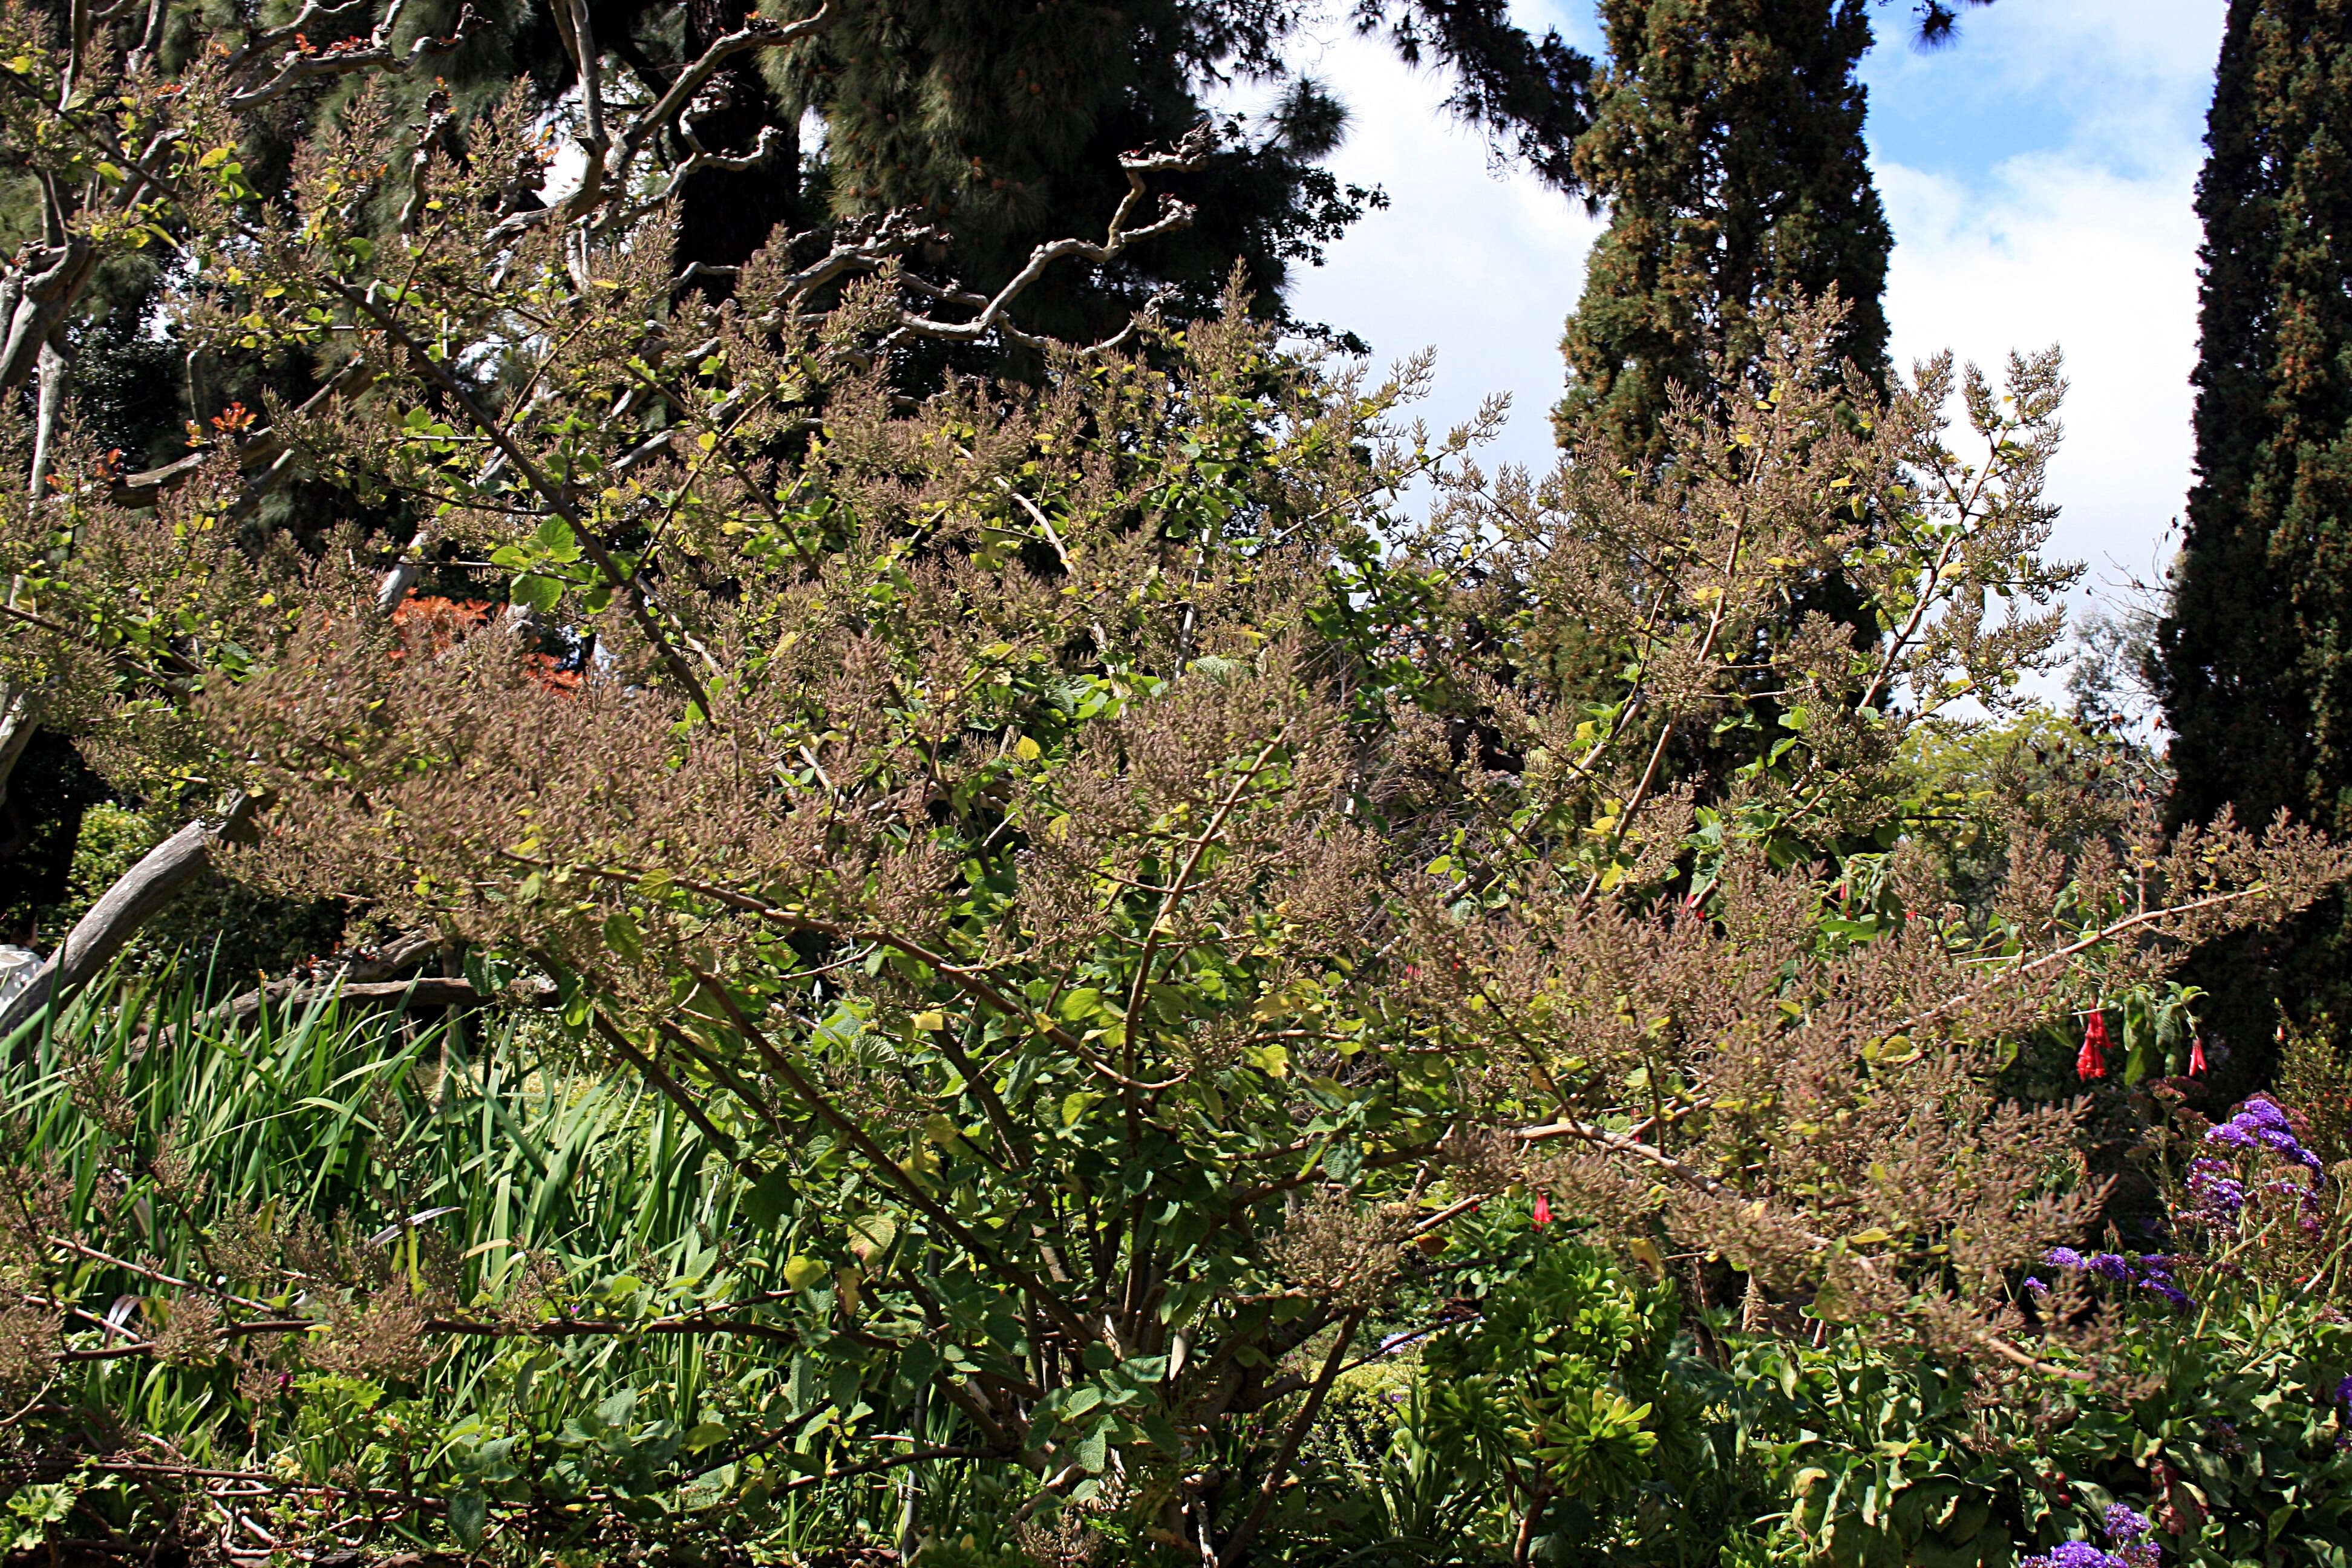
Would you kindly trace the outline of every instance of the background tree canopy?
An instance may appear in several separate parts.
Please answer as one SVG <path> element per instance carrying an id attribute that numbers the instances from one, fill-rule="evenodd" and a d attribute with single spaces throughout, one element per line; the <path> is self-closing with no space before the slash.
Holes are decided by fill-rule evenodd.
<path id="1" fill-rule="evenodd" d="M 1281 63 L 1289 8 L 893 5 L 437 15 L 355 4 L 258 16 L 123 4 L 0 11 L 0 137 L 31 223 L 5 273 L 6 443 L 24 481 L 0 496 L 2 756 L 59 737 L 103 786 L 72 846 L 68 935 L 12 967 L 0 1004 L 0 1412 L 13 1552 L 295 1561 L 1096 1563 L 1966 1563 L 2341 1562 L 2347 1534 L 2347 1073 L 2322 1041 L 2293 1041 L 2273 1097 L 2214 1105 L 2190 954 L 2304 915 L 2352 864 L 2301 822 L 2168 821 L 2154 759 L 2025 695 L 2065 660 L 2046 485 L 2064 385 L 2054 350 L 2000 367 L 1884 363 L 1884 230 L 1859 157 L 1861 7 L 1615 6 L 1605 72 L 1483 5 L 1359 5 L 1350 20 L 1455 73 L 1454 110 L 1610 209 L 1549 474 L 1480 469 L 1499 408 L 1441 436 L 1408 420 L 1429 361 L 1379 375 L 1265 294 L 1355 198 L 1318 170 L 1344 117 Z M 189 413 L 169 462 L 117 450 L 131 384 L 78 356 L 114 278 L 139 290 L 124 357 L 168 347 Z M 1281 87 L 1269 125 L 1202 121 L 1202 97 L 1242 75 Z"/>

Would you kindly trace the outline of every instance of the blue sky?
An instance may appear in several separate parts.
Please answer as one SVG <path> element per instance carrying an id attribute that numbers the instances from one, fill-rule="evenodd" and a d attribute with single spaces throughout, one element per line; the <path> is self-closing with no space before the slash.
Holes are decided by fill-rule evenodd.
<path id="1" fill-rule="evenodd" d="M 1954 47 L 1923 55 L 1903 37 L 1908 0 L 1881 9 L 1882 41 L 1865 61 L 1874 170 L 1896 237 L 1887 300 L 1898 363 L 1944 347 L 1994 367 L 2011 348 L 2063 347 L 2073 388 L 2052 489 L 2063 509 L 2053 552 L 2088 563 L 2094 592 L 2158 570 L 2189 479 L 2189 372 L 2194 358 L 2197 226 L 2190 207 L 2225 0 L 2004 0 L 1969 14 Z M 1495 458 L 1547 467 L 1550 452 L 1544 414 L 1559 388 L 1559 326 L 1578 295 L 1595 222 L 1521 172 L 1491 169 L 1483 143 L 1437 113 L 1443 82 L 1410 73 L 1331 21 L 1299 50 L 1297 64 L 1328 81 L 1355 111 L 1349 140 L 1334 161 L 1342 177 L 1385 186 L 1393 205 L 1362 222 L 1293 289 L 1294 309 L 1359 331 L 1385 360 L 1431 345 L 1439 352 L 1439 386 L 1425 412 L 1434 426 L 1463 417 L 1489 390 L 1513 394 L 1514 421 Z M 1589 0 L 1517 0 L 1522 26 L 1555 26 L 1591 50 L 1599 36 Z"/>

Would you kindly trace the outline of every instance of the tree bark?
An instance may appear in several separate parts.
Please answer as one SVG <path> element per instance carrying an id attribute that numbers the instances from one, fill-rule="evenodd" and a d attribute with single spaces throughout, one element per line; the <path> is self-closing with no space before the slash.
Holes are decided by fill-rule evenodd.
<path id="1" fill-rule="evenodd" d="M 0 1042 L 5 1042 L 56 998 L 84 984 L 117 953 L 142 924 L 208 871 L 213 846 L 245 825 L 253 812 L 252 801 L 240 794 L 219 820 L 191 822 L 152 850 L 111 886 L 48 958 L 30 985 L 0 1012 Z"/>
<path id="2" fill-rule="evenodd" d="M 86 289 L 96 269 L 98 250 L 84 239 L 58 240 L 47 249 L 34 251 L 32 263 L 22 270 L 11 268 L 0 284 L 0 393 L 12 393 L 34 374 L 43 349 Z"/>
<path id="3" fill-rule="evenodd" d="M 48 479 L 53 464 L 69 366 L 53 334 L 40 343 L 37 358 L 37 368 L 35 442 L 30 479 L 30 503 L 37 511 L 45 501 Z"/>

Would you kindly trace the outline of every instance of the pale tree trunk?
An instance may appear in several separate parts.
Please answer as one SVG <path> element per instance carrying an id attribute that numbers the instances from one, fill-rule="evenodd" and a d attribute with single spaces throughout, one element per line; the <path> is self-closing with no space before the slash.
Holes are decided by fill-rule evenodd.
<path id="1" fill-rule="evenodd" d="M 0 806 L 6 804 L 13 770 L 26 750 L 36 729 L 29 692 L 15 689 L 7 681 L 0 680 Z"/>
<path id="2" fill-rule="evenodd" d="M 30 498 L 33 507 L 39 510 L 46 499 L 49 474 L 55 459 L 55 449 L 68 377 L 68 362 L 53 336 L 41 343 L 37 358 L 38 374 L 35 443 L 30 480 Z"/>
<path id="3" fill-rule="evenodd" d="M 43 341 L 39 348 L 35 442 L 29 489 L 29 506 L 37 515 L 44 505 L 68 377 L 68 363 L 53 339 Z M 33 692 L 0 679 L 0 805 L 7 802 L 11 778 L 37 728 Z M 16 599 L 17 584 L 10 583 L 7 596 L 12 606 Z"/>

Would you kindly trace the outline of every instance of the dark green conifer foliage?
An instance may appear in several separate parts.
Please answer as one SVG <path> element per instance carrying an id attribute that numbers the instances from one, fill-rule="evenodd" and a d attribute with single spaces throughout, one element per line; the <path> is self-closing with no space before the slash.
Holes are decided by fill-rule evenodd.
<path id="1" fill-rule="evenodd" d="M 1592 60 L 1567 45 L 1555 29 L 1536 39 L 1512 23 L 1507 0 L 1417 0 L 1406 5 L 1387 0 L 1357 0 L 1352 18 L 1360 34 L 1384 33 L 1407 66 L 1433 65 L 1451 74 L 1454 85 L 1445 105 L 1457 118 L 1484 131 L 1497 153 L 1507 150 L 1556 188 L 1574 194 L 1579 188 L 1573 163 L 1575 142 L 1591 126 Z"/>
<path id="2" fill-rule="evenodd" d="M 2352 6 L 2338 0 L 2233 0 L 2227 20 L 2197 207 L 2205 226 L 2195 424 L 2197 479 L 2189 500 L 2184 546 L 2173 570 L 2172 605 L 2158 631 L 2158 684 L 2172 732 L 2175 818 L 2200 822 L 2230 806 L 2241 821 L 2261 823 L 2282 807 L 2336 835 L 2352 831 Z M 2266 954 L 2243 946 L 2209 955 L 2198 980 L 2216 991 L 2211 1015 L 2233 1041 L 2266 1060 L 2276 997 L 2304 1016 L 2352 1025 L 2352 925 L 2340 898 L 2323 905 Z"/>
<path id="3" fill-rule="evenodd" d="M 788 104 L 814 108 L 824 124 L 822 199 L 837 216 L 919 207 L 953 235 L 948 263 L 967 287 L 992 291 L 1019 270 L 1036 244 L 1072 236 L 1099 239 L 1128 186 L 1118 162 L 1126 151 L 1172 144 L 1206 117 L 1206 89 L 1236 78 L 1272 80 L 1285 75 L 1279 51 L 1299 12 L 1286 0 L 1202 5 L 1181 0 L 832 0 L 830 26 L 770 68 Z M 1345 190 L 1316 163 L 1339 141 L 1346 112 L 1310 80 L 1295 79 L 1266 128 L 1223 116 L 1224 147 L 1207 170 L 1170 184 L 1199 210 L 1193 226 L 1093 270 L 1066 264 L 1024 296 L 1021 314 L 1028 327 L 1077 339 L 1116 330 L 1147 297 L 1171 289 L 1173 314 L 1208 311 L 1236 262 L 1267 308 L 1276 308 L 1287 264 L 1312 258 L 1360 212 L 1369 193 Z"/>
<path id="4" fill-rule="evenodd" d="M 723 67 L 717 79 L 714 109 L 696 123 L 698 139 L 712 153 L 740 156 L 755 150 L 764 131 L 774 132 L 766 166 L 743 171 L 709 170 L 688 181 L 680 193 L 678 249 L 682 260 L 714 267 L 738 266 L 757 251 L 780 225 L 793 230 L 808 226 L 803 203 L 798 119 L 777 103 L 752 56 L 739 55 Z M 685 59 L 696 58 L 719 38 L 745 26 L 756 8 L 747 0 L 688 0 L 685 6 Z"/>
<path id="5" fill-rule="evenodd" d="M 1752 356 L 1759 306 L 1834 289 L 1849 308 L 1839 351 L 1877 381 L 1885 376 L 1887 328 L 1880 300 L 1893 238 L 1867 168 L 1863 132 L 1866 93 L 1853 73 L 1872 37 L 1867 0 L 1602 0 L 1612 65 L 1597 89 L 1594 124 L 1578 142 L 1574 172 L 1590 202 L 1608 206 L 1611 226 L 1590 254 L 1586 289 L 1563 341 L 1571 379 L 1556 417 L 1562 428 L 1593 418 L 1628 458 L 1656 458 L 1670 384 L 1699 387 L 1710 352 Z"/>
<path id="6" fill-rule="evenodd" d="M 1284 52 L 1299 25 L 1323 8 L 1298 0 L 834 0 L 826 32 L 770 68 L 787 106 L 814 108 L 825 127 L 815 205 L 840 216 L 922 206 L 952 233 L 951 264 L 967 286 L 990 290 L 1019 269 L 1035 244 L 1069 236 L 1097 237 L 1127 187 L 1117 160 L 1127 150 L 1172 143 L 1206 117 L 1221 121 L 1222 151 L 1203 171 L 1170 183 L 1198 212 L 1193 225 L 1093 271 L 1066 265 L 1024 298 L 1024 325 L 1074 338 L 1118 328 L 1142 300 L 1159 294 L 1177 317 L 1211 310 L 1236 263 L 1262 309 L 1276 311 L 1289 268 L 1314 259 L 1377 195 L 1340 184 L 1319 163 L 1343 133 L 1348 111 L 1311 79 L 1295 73 Z M 1571 188 L 1570 146 L 1589 122 L 1591 62 L 1551 32 L 1537 38 L 1511 23 L 1504 0 L 1357 0 L 1348 16 L 1359 32 L 1381 35 L 1409 64 L 1434 66 L 1453 83 L 1447 109 L 1551 183 Z M 1207 109 L 1219 89 L 1237 83 L 1280 87 L 1273 112 L 1256 124 Z"/>

